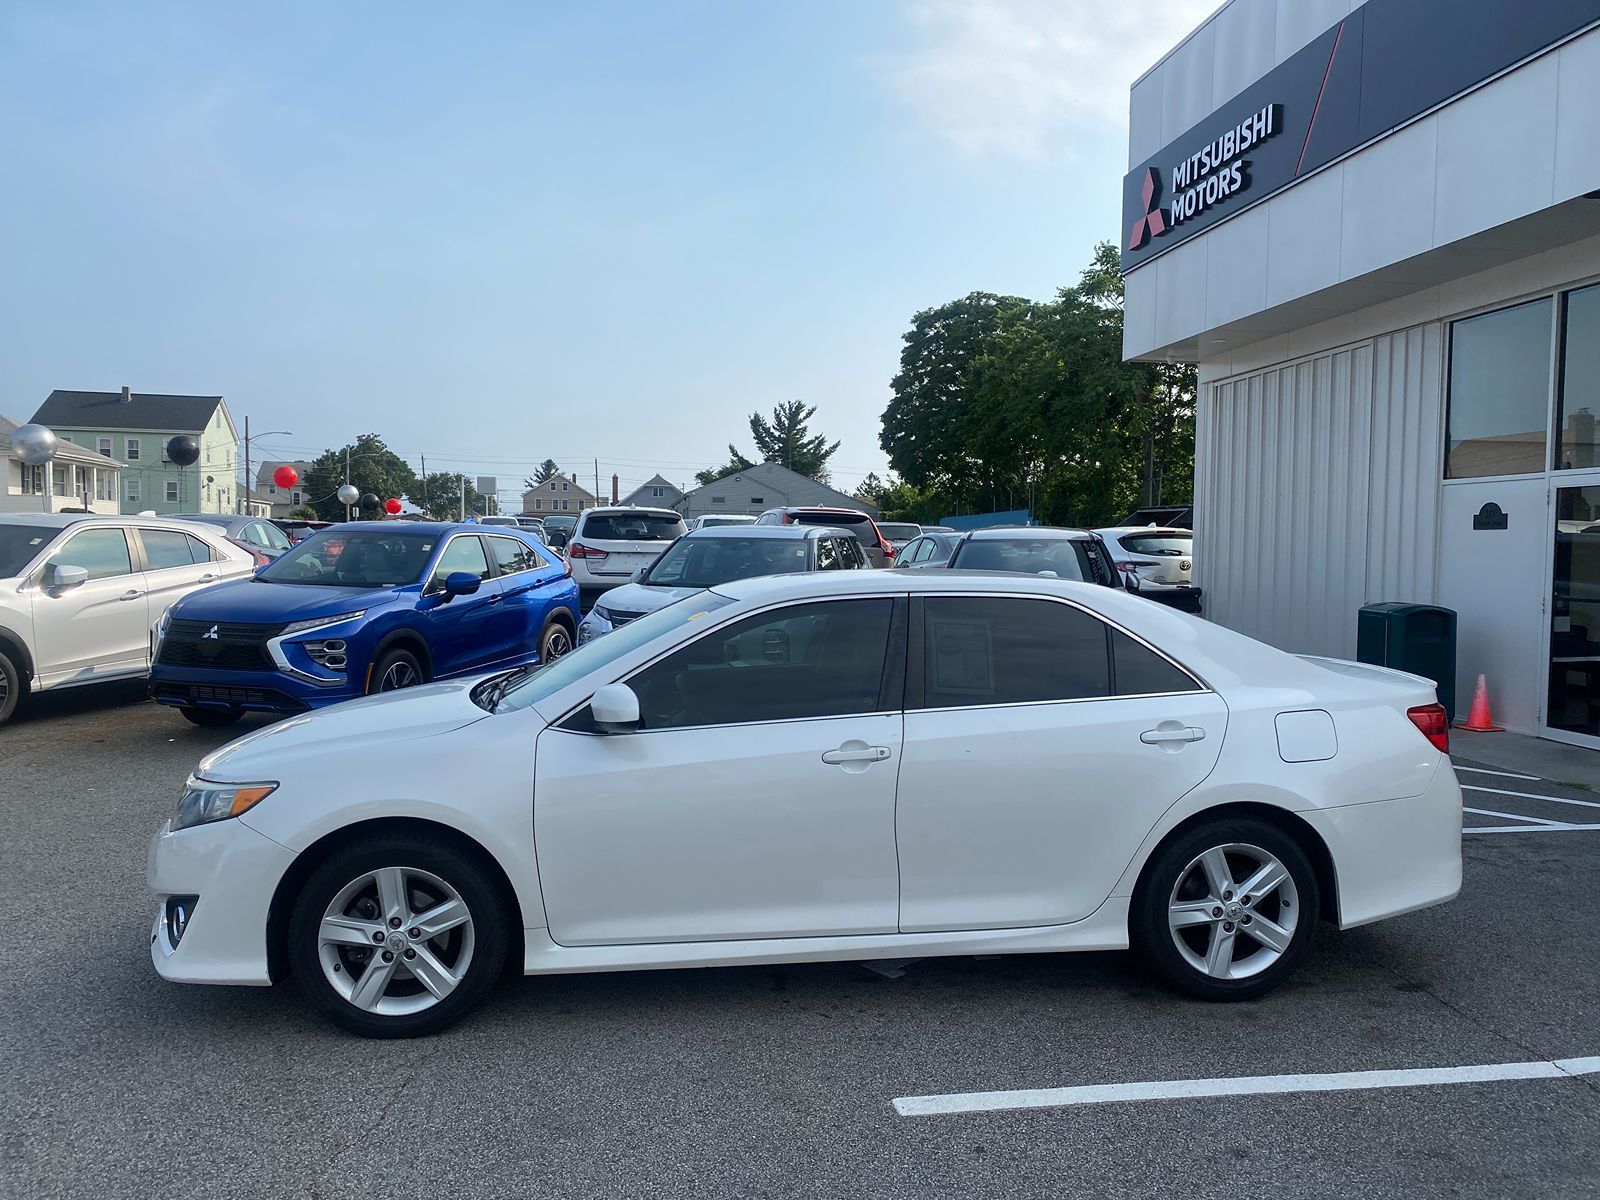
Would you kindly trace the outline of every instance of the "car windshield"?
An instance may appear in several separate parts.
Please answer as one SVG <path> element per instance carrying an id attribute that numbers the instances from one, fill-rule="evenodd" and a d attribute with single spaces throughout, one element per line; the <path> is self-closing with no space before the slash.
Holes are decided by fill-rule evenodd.
<path id="1" fill-rule="evenodd" d="M 1191 554 L 1193 535 L 1188 533 L 1163 532 L 1158 534 L 1123 534 L 1119 539 L 1122 545 L 1131 552 L 1151 555 L 1175 557 Z"/>
<path id="2" fill-rule="evenodd" d="M 5 524 L 0 526 L 0 578 L 9 578 L 19 575 L 23 569 L 60 530 L 42 526 Z"/>
<path id="3" fill-rule="evenodd" d="M 718 516 L 707 516 L 700 519 L 699 528 L 711 528 L 750 524 L 754 523 L 754 517 Z"/>
<path id="4" fill-rule="evenodd" d="M 883 536 L 893 541 L 908 541 L 917 537 L 922 533 L 921 527 L 915 524 L 907 523 L 887 523 L 879 522 L 878 527 Z"/>
<path id="5" fill-rule="evenodd" d="M 697 537 L 691 535 L 676 542 L 648 569 L 640 582 L 654 586 L 706 588 L 733 580 L 757 576 L 802 572 L 808 569 L 808 543 L 802 538 L 749 537 Z"/>
<path id="6" fill-rule="evenodd" d="M 526 708 L 535 704 L 593 671 L 598 670 L 654 640 L 733 602 L 730 598 L 706 591 L 700 591 L 624 625 L 604 637 L 596 639 L 543 666 L 532 669 L 518 668 L 524 674 L 497 697 L 497 703 L 484 705 L 499 713 Z M 484 684 L 474 689 L 474 699 L 482 703 L 497 692 L 484 690 Z"/>
<path id="7" fill-rule="evenodd" d="M 1078 554 L 1071 541 L 1064 539 L 1037 539 L 1020 536 L 1015 538 L 974 540 L 961 545 L 951 564 L 954 569 L 1049 575 L 1074 580 L 1086 579 Z"/>
<path id="8" fill-rule="evenodd" d="M 582 536 L 585 541 L 672 541 L 686 532 L 682 518 L 674 515 L 639 512 L 635 513 L 613 513 L 590 515 L 584 525 Z"/>
<path id="9" fill-rule="evenodd" d="M 304 540 L 257 573 L 256 578 L 272 583 L 365 588 L 390 588 L 418 582 L 438 540 L 431 536 L 401 536 L 385 530 L 323 530 Z"/>

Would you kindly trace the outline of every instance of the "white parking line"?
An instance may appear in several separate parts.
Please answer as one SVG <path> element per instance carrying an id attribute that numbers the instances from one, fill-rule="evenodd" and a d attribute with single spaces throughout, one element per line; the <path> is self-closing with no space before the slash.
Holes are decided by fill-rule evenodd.
<path id="1" fill-rule="evenodd" d="M 1562 827 L 1567 826 L 1569 823 L 1517 814 L 1464 806 L 1463 812 L 1478 815 L 1485 815 L 1515 821 L 1533 822 L 1539 825 Z"/>
<path id="2" fill-rule="evenodd" d="M 1485 769 L 1468 767 L 1457 764 L 1452 764 L 1457 772 L 1466 772 L 1536 782 L 1543 782 L 1539 777 Z"/>
<path id="3" fill-rule="evenodd" d="M 1460 785 L 1463 791 L 1479 792 L 1514 799 L 1528 799 L 1568 805 L 1600 809 L 1600 802 L 1509 791 L 1465 785 Z"/>
<path id="4" fill-rule="evenodd" d="M 1571 1059 L 1433 1068 L 1197 1079 L 1025 1090 L 900 1097 L 891 1101 L 899 1116 L 915 1116 L 1077 1106 L 1132 1101 L 1168 1100 L 1251 1095 L 1385 1089 L 1520 1080 L 1563 1079 L 1600 1072 L 1600 1056 Z"/>
<path id="5" fill-rule="evenodd" d="M 1565 824 L 1468 827 L 1462 829 L 1462 834 L 1492 834 L 1529 832 L 1558 833 L 1600 830 L 1600 823 L 1594 824 Z"/>

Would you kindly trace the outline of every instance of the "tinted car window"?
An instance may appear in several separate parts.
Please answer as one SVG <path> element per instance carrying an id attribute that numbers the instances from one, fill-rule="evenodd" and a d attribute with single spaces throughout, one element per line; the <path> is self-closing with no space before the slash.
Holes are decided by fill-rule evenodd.
<path id="1" fill-rule="evenodd" d="M 118 528 L 88 530 L 73 535 L 63 547 L 52 555 L 48 561 L 52 565 L 68 565 L 86 568 L 91 580 L 130 574 L 132 570 L 130 555 L 124 531 Z"/>
<path id="2" fill-rule="evenodd" d="M 817 539 L 817 570 L 832 570 L 840 568 L 839 551 L 836 539 L 829 537 Z"/>
<path id="3" fill-rule="evenodd" d="M 140 535 L 144 548 L 149 569 L 156 570 L 192 565 L 196 560 L 194 556 L 194 544 L 196 540 L 183 533 L 170 530 L 140 529 Z M 198 561 L 207 561 L 204 557 Z"/>
<path id="4" fill-rule="evenodd" d="M 843 569 L 865 569 L 868 565 L 865 554 L 859 542 L 853 539 L 841 540 L 839 546 Z"/>
<path id="5" fill-rule="evenodd" d="M 191 556 L 194 562 L 199 563 L 213 561 L 214 557 L 212 547 L 192 535 L 185 535 L 189 539 Z"/>
<path id="6" fill-rule="evenodd" d="M 686 532 L 681 518 L 639 513 L 616 513 L 590 516 L 584 523 L 581 538 L 587 540 L 672 541 Z"/>
<path id="7" fill-rule="evenodd" d="M 1117 695 L 1140 695 L 1203 690 L 1200 684 L 1184 671 L 1137 641 L 1117 630 L 1111 630 L 1116 690 Z"/>
<path id="8" fill-rule="evenodd" d="M 1122 534 L 1119 539 L 1122 545 L 1131 552 L 1155 556 L 1178 557 L 1190 555 L 1192 548 L 1192 534 L 1180 534 L 1169 532 L 1156 534 Z"/>
<path id="9" fill-rule="evenodd" d="M 1107 626 L 1093 615 L 1068 605 L 1046 600 L 979 597 L 936 597 L 926 600 L 923 612 L 924 708 L 1039 702 L 1107 696 L 1110 690 Z"/>
<path id="10" fill-rule="evenodd" d="M 691 537 L 678 540 L 648 569 L 641 581 L 652 586 L 705 588 L 747 577 L 803 572 L 808 569 L 808 553 L 805 543 L 799 539 L 756 537 Z"/>
<path id="11" fill-rule="evenodd" d="M 23 569 L 56 534 L 57 529 L 27 525 L 2 524 L 0 528 L 0 578 L 10 578 L 20 574 Z"/>
<path id="12" fill-rule="evenodd" d="M 634 676 L 629 682 L 639 696 L 645 729 L 660 729 L 834 716 L 877 711 L 893 606 L 891 599 L 822 602 L 792 606 L 748 618 L 697 640 Z"/>
<path id="13" fill-rule="evenodd" d="M 303 541 L 261 570 L 257 577 L 275 583 L 376 588 L 406 585 L 418 581 L 437 543 L 432 536 L 401 536 L 386 532 L 339 529 L 322 531 Z"/>
<path id="14" fill-rule="evenodd" d="M 912 523 L 889 523 L 879 522 L 878 527 L 881 533 L 892 541 L 899 540 L 908 540 L 919 536 L 921 532 L 920 526 Z"/>
<path id="15" fill-rule="evenodd" d="M 459 572 L 465 572 L 476 576 L 481 580 L 487 578 L 489 573 L 488 562 L 480 539 L 474 536 L 461 536 L 452 539 L 443 551 L 434 570 L 430 586 L 441 585 L 447 576 Z"/>
<path id="16" fill-rule="evenodd" d="M 518 539 L 496 536 L 487 539 L 491 547 L 499 570 L 502 575 L 513 574 L 533 570 L 545 565 L 543 560 L 532 547 Z"/>
<path id="17" fill-rule="evenodd" d="M 1081 580 L 1088 578 L 1074 541 L 1063 538 L 1030 538 L 1024 535 L 1013 538 L 972 540 L 962 544 L 952 564 L 955 569 L 1034 574 L 1052 574 L 1058 578 Z"/>

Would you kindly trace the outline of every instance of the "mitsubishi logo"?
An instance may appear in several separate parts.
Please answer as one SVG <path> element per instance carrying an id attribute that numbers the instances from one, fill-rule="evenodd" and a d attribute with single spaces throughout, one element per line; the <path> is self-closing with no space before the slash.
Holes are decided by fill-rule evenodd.
<path id="1" fill-rule="evenodd" d="M 219 626 L 214 624 L 202 637 L 202 640 L 220 640 L 219 633 Z"/>
<path id="2" fill-rule="evenodd" d="M 1152 236 L 1160 236 L 1166 233 L 1168 226 L 1165 212 L 1159 206 L 1160 174 L 1156 167 L 1149 167 L 1141 191 L 1144 215 L 1136 221 L 1130 233 L 1128 251 L 1141 249 Z"/>

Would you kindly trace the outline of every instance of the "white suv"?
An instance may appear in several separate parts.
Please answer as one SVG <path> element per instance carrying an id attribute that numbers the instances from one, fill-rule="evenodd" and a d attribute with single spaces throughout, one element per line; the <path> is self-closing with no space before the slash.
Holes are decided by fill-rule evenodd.
<path id="1" fill-rule="evenodd" d="M 627 583 L 634 573 L 651 565 L 671 543 L 687 531 L 680 513 L 666 509 L 616 506 L 590 508 L 580 514 L 565 550 L 567 560 L 581 591 L 592 594 Z"/>
<path id="2" fill-rule="evenodd" d="M 209 525 L 155 518 L 13 513 L 0 516 L 0 723 L 11 717 L 25 691 L 47 691 L 149 673 L 151 629 L 172 602 L 211 583 L 247 576 L 255 569 L 254 556 Z"/>

